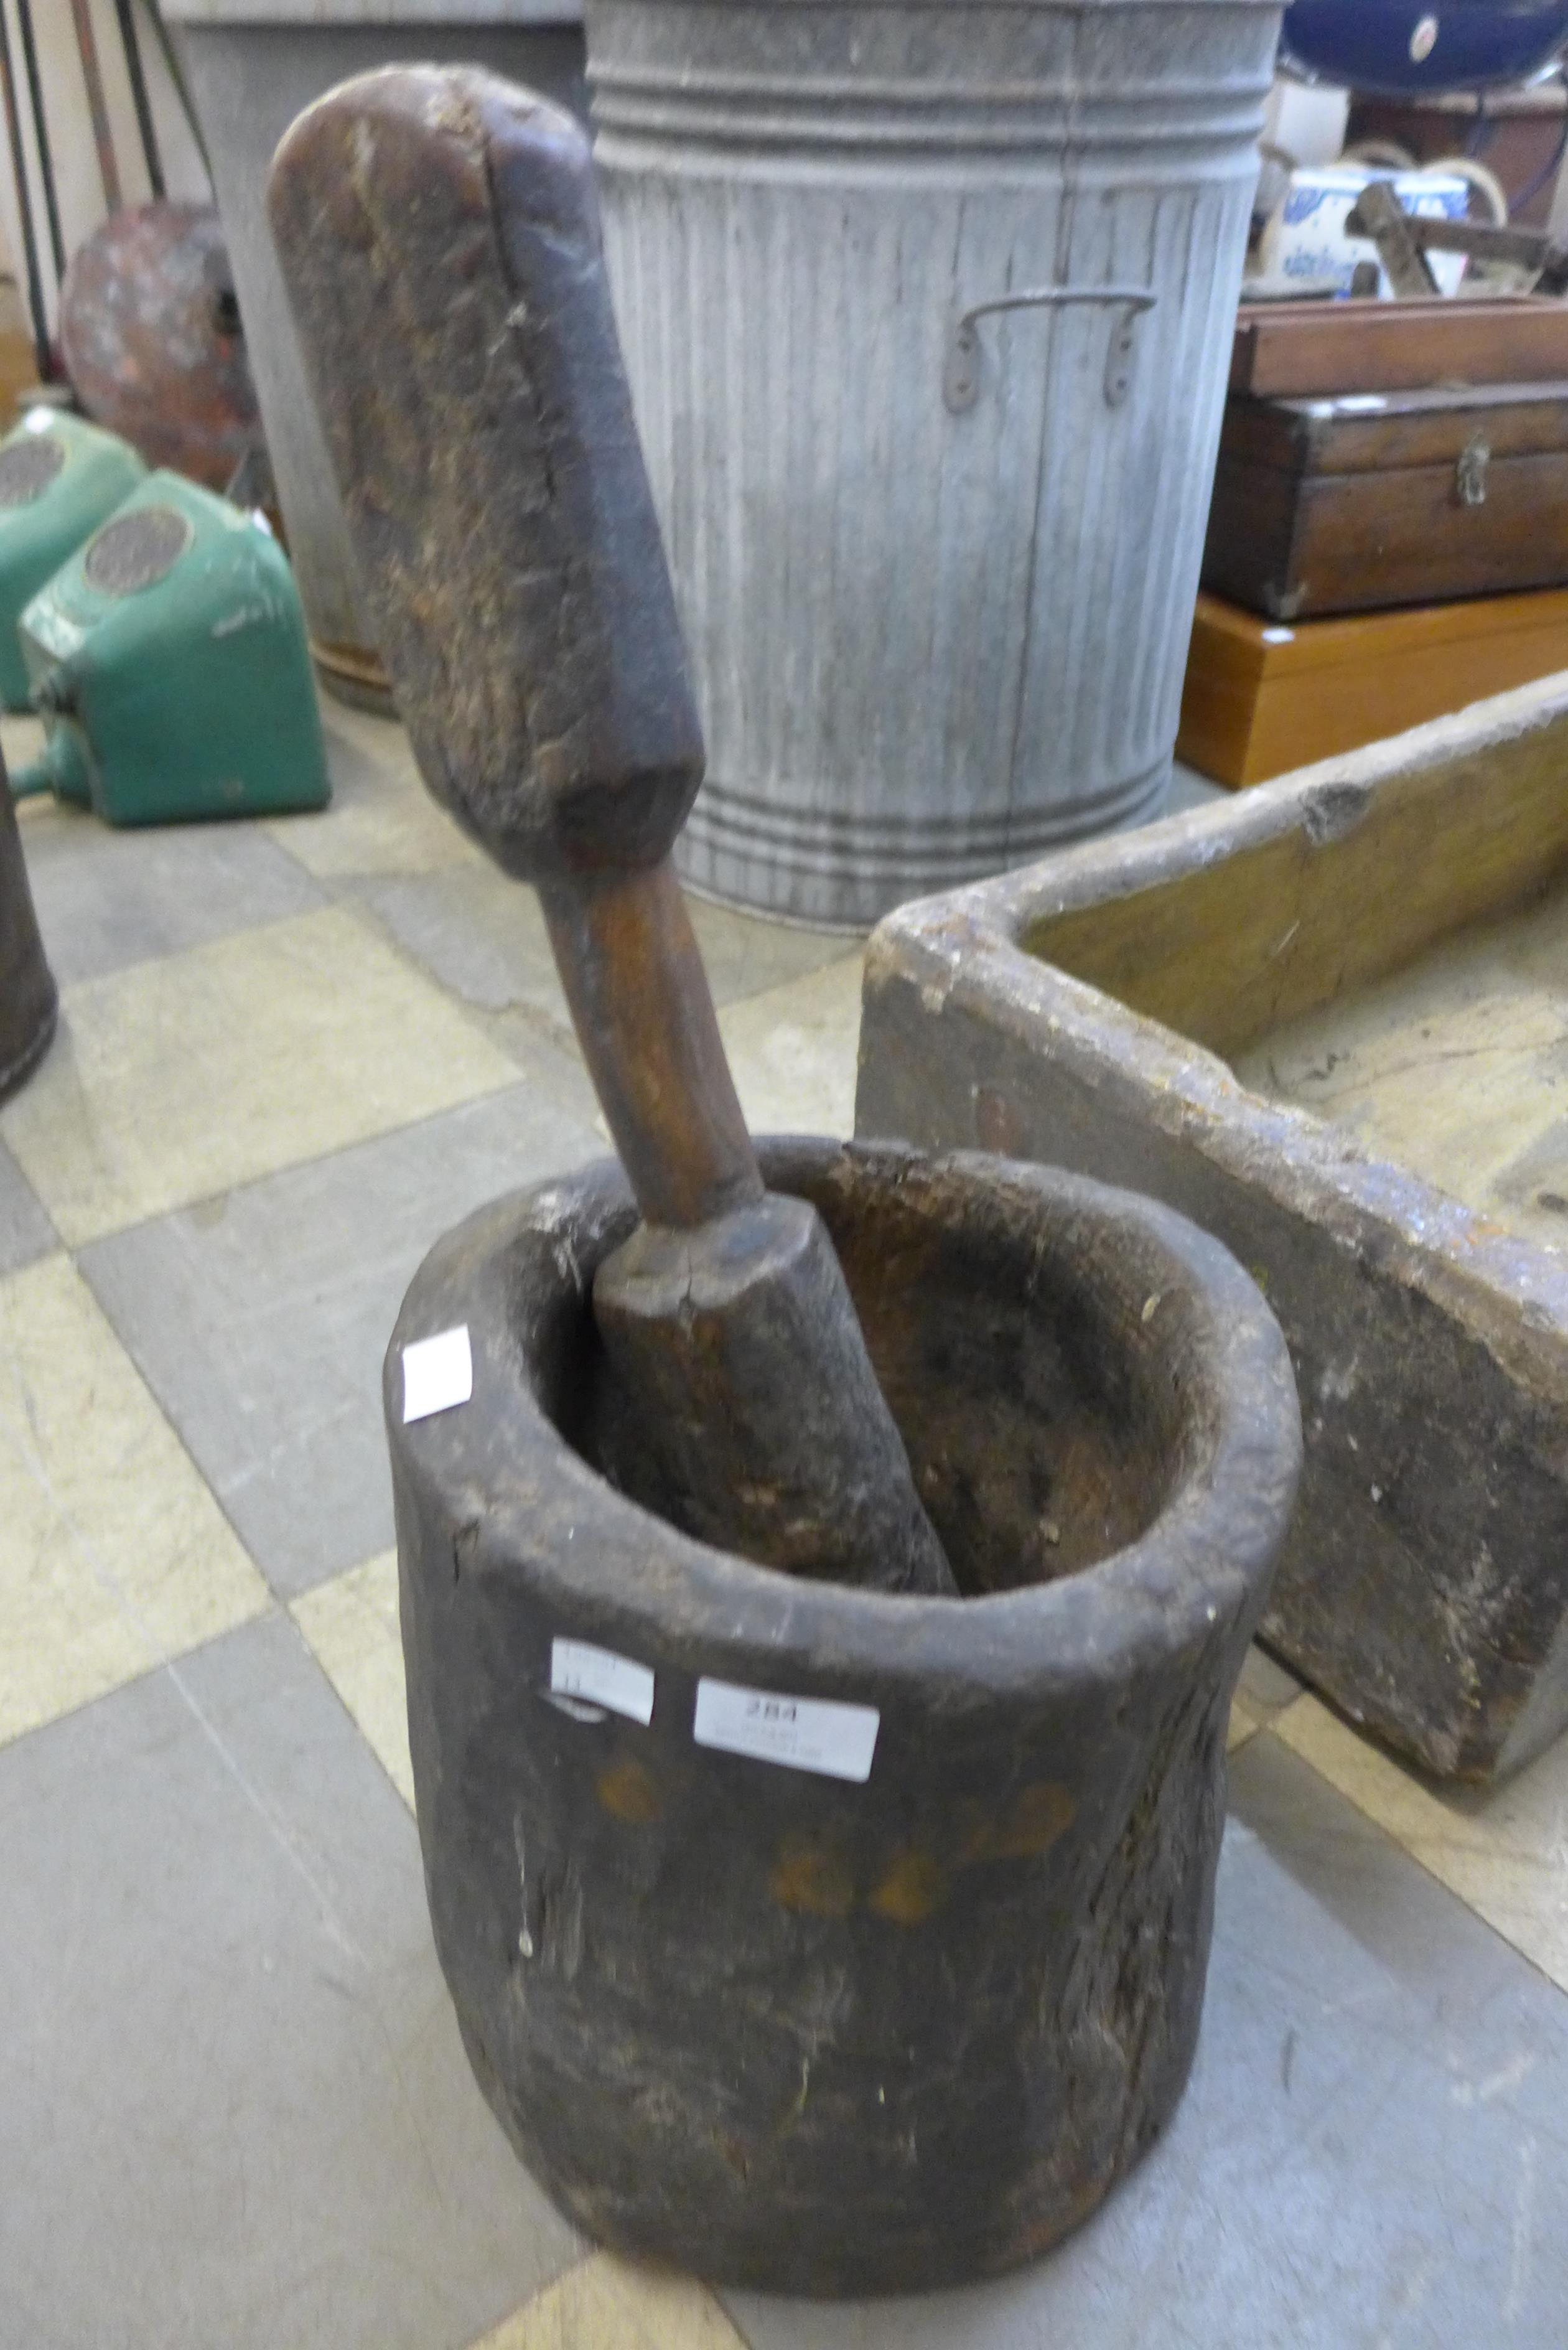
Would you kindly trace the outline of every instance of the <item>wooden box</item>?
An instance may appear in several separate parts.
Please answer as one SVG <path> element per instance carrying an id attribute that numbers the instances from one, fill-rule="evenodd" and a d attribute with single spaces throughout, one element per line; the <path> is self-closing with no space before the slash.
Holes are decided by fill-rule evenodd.
<path id="1" fill-rule="evenodd" d="M 1322 758 L 1350 750 L 1568 667 L 1568 588 L 1296 624 L 1273 623 L 1205 593 L 1198 598 L 1176 748 L 1179 758 L 1231 788 L 1251 785 Z"/>
<path id="2" fill-rule="evenodd" d="M 1230 400 L 1227 404 L 1203 565 L 1205 588 L 1279 620 L 1485 595 L 1557 584 L 1568 578 L 1568 381 L 1353 394 L 1329 399 Z"/>
<path id="3" fill-rule="evenodd" d="M 1229 380 L 1231 390 L 1259 396 L 1327 396 L 1461 382 L 1473 384 L 1568 379 L 1568 303 L 1534 296 L 1469 297 L 1462 295 L 1451 298 L 1335 301 L 1243 305 L 1237 317 Z"/>
<path id="4" fill-rule="evenodd" d="M 874 935 L 867 962 L 857 1131 L 936 1148 L 971 1146 L 1054 1162 L 1162 1197 L 1217 1233 L 1263 1284 L 1293 1353 L 1307 1447 L 1302 1498 L 1264 1623 L 1265 1637 L 1344 1710 L 1435 1773 L 1482 1783 L 1520 1766 L 1568 1723 L 1568 683 L 1556 679 L 1200 811 L 1066 851 L 1047 863 L 898 910 Z"/>
<path id="5" fill-rule="evenodd" d="M 1568 381 L 1290 399 L 1230 398 L 1226 406 L 1202 568 L 1202 586 L 1247 608 L 1283 620 L 1541 588 L 1568 580 Z"/>

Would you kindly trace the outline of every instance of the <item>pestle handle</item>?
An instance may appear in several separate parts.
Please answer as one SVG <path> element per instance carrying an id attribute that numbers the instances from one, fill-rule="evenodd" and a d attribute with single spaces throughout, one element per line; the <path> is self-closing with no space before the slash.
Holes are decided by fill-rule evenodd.
<path id="1" fill-rule="evenodd" d="M 279 146 L 268 207 L 381 647 L 426 782 L 506 870 L 538 884 L 570 1009 L 639 1206 L 649 1222 L 686 1228 L 762 1194 L 763 1185 L 724 1056 L 708 985 L 667 853 L 701 777 L 702 748 L 663 550 L 636 431 L 608 295 L 588 141 L 570 115 L 478 71 L 408 67 L 358 77 L 308 109 Z"/>
<path id="2" fill-rule="evenodd" d="M 545 888 L 542 896 L 552 946 L 583 1054 L 641 1214 L 648 1223 L 688 1230 L 763 1197 L 763 1181 L 723 1047 L 713 1003 L 678 879 L 668 858 L 649 869 L 587 888 Z"/>

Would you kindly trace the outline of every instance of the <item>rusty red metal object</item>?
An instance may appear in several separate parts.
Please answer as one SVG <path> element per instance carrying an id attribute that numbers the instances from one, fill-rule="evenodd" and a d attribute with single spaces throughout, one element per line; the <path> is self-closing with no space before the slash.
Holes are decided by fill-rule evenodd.
<path id="1" fill-rule="evenodd" d="M 120 209 L 122 194 L 89 0 L 70 0 L 83 84 L 92 126 L 106 206 L 111 213 Z"/>
<path id="2" fill-rule="evenodd" d="M 262 443 L 261 425 L 243 340 L 227 254 L 214 209 L 155 203 L 115 213 L 78 252 L 67 274 L 60 304 L 60 338 L 68 376 L 88 415 L 129 440 L 152 466 L 170 466 L 213 489 L 223 490 L 243 460 Z"/>

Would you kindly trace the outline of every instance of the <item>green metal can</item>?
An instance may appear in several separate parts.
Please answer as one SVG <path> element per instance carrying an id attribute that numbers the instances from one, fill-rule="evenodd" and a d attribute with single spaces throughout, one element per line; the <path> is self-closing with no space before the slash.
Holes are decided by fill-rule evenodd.
<path id="1" fill-rule="evenodd" d="M 135 450 L 120 438 L 65 411 L 40 405 L 30 409 L 0 444 L 0 704 L 12 712 L 30 708 L 28 676 L 16 636 L 16 625 L 26 605 L 146 476 L 146 467 Z"/>
<path id="2" fill-rule="evenodd" d="M 288 563 L 265 523 L 174 473 L 160 470 L 148 477 L 26 607 L 18 628 L 22 652 L 47 738 L 41 755 L 12 779 L 16 795 L 51 790 L 120 827 L 321 808 L 330 795 L 323 737 L 299 600 Z"/>

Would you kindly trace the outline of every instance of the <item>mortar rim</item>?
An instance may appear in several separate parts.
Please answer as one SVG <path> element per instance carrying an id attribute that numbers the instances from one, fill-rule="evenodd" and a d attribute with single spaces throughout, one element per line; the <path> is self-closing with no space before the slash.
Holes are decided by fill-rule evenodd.
<path id="1" fill-rule="evenodd" d="M 1199 1347 L 1213 1403 L 1211 1430 L 1152 1522 L 1136 1540 L 1060 1578 L 957 1600 L 883 1593 L 794 1578 L 695 1540 L 620 1492 L 573 1447 L 537 1399 L 512 1308 L 520 1290 L 584 1293 L 559 1261 L 597 1216 L 601 1256 L 634 1213 L 618 1163 L 605 1159 L 482 1208 L 436 1243 L 410 1286 L 386 1355 L 383 1389 L 394 1461 L 400 1473 L 485 1503 L 463 1574 L 521 1578 L 560 1610 L 563 1631 L 621 1648 L 650 1666 L 679 1646 L 681 1670 L 752 1669 L 816 1694 L 855 1696 L 874 1679 L 886 1695 L 898 1684 L 927 1706 L 936 1685 L 952 1706 L 1127 1677 L 1142 1663 L 1230 1637 L 1238 1618 L 1256 1619 L 1293 1506 L 1303 1454 L 1299 1409 L 1284 1338 L 1254 1282 L 1220 1243 L 1161 1202 L 1059 1170 L 971 1152 L 924 1155 L 898 1144 L 774 1136 L 758 1141 L 770 1187 L 804 1195 L 840 1170 L 900 1185 L 957 1176 L 970 1201 L 989 1192 L 1034 1195 L 1040 1221 L 1070 1211 L 1134 1232 L 1164 1261 L 1208 1324 Z M 469 1459 L 472 1406 L 404 1427 L 398 1372 L 402 1346 L 462 1318 L 470 1325 L 476 1384 L 500 1378 L 515 1454 L 483 1492 Z M 542 1510 L 571 1503 L 572 1533 L 551 1541 Z"/>

